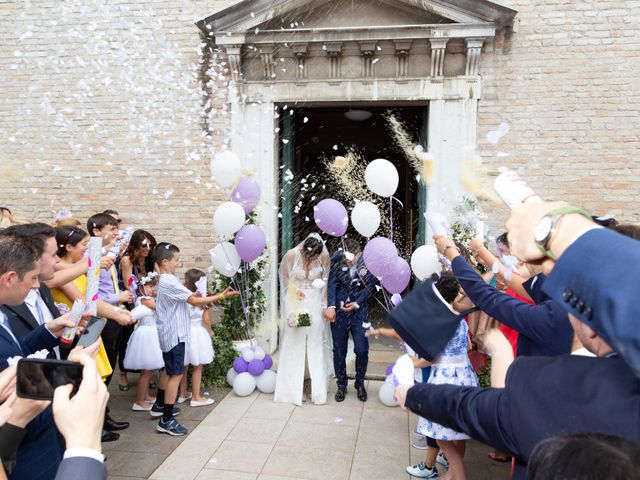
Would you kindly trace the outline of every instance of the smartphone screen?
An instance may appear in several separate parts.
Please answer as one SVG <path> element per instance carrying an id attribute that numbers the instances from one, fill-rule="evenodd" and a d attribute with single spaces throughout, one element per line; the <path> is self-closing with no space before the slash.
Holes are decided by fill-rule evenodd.
<path id="1" fill-rule="evenodd" d="M 77 345 L 84 347 L 87 347 L 95 342 L 101 334 L 102 331 L 107 321 L 105 318 L 97 317 L 92 317 L 89 321 L 82 335 L 79 339 Z"/>
<path id="2" fill-rule="evenodd" d="M 18 361 L 16 386 L 18 397 L 42 400 L 52 400 L 54 391 L 59 386 L 69 384 L 73 386 L 71 396 L 75 395 L 82 380 L 82 376 L 83 366 L 78 363 L 61 360 L 24 358 Z"/>

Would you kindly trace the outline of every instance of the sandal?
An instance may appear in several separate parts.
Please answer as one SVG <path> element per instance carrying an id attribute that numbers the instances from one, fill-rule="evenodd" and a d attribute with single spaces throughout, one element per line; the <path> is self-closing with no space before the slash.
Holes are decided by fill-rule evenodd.
<path id="1" fill-rule="evenodd" d="M 120 391 L 125 392 L 129 391 L 130 389 L 130 387 L 128 383 L 125 385 L 119 384 L 118 387 Z"/>

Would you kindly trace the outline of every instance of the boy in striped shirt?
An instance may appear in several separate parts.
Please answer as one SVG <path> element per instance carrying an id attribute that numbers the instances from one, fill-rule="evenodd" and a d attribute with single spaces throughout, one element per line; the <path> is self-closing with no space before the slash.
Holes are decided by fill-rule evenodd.
<path id="1" fill-rule="evenodd" d="M 188 305 L 206 308 L 217 302 L 240 292 L 229 289 L 220 294 L 202 297 L 184 287 L 175 275 L 180 261 L 180 251 L 177 246 L 161 241 L 154 250 L 154 259 L 160 274 L 157 291 L 156 307 L 158 335 L 165 365 L 165 369 L 160 378 L 156 400 L 150 411 L 152 416 L 161 418 L 156 429 L 160 432 L 176 436 L 186 435 L 187 431 L 174 417 L 180 413 L 180 408 L 174 407 L 184 367 L 185 347 L 190 327 L 190 316 Z"/>

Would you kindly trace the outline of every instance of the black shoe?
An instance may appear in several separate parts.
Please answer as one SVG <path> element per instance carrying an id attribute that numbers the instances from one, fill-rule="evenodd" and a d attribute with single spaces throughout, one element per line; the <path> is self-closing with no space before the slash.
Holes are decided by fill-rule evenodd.
<path id="1" fill-rule="evenodd" d="M 106 415 L 103 427 L 105 431 L 106 430 L 112 432 L 126 429 L 130 426 L 129 422 L 117 422 L 108 415 Z"/>
<path id="2" fill-rule="evenodd" d="M 101 436 L 101 442 L 112 442 L 118 440 L 120 436 L 120 434 L 111 431 L 103 430 Z"/>
<path id="3" fill-rule="evenodd" d="M 357 394 L 357 398 L 362 401 L 364 402 L 367 401 L 367 393 L 364 387 L 365 386 L 356 386 Z"/>
<path id="4" fill-rule="evenodd" d="M 340 402 L 344 401 L 346 394 L 346 389 L 342 388 L 339 388 L 336 393 L 335 396 L 335 398 L 336 402 Z"/>

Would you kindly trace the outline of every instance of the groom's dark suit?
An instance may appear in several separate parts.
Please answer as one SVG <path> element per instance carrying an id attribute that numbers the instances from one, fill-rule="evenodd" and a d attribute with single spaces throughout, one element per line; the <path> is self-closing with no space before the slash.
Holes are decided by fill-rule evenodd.
<path id="1" fill-rule="evenodd" d="M 349 331 L 353 339 L 356 358 L 356 372 L 355 387 L 364 386 L 364 379 L 367 368 L 369 346 L 362 323 L 367 321 L 368 315 L 368 299 L 373 294 L 375 286 L 375 277 L 367 271 L 361 257 L 354 268 L 349 268 L 345 262 L 343 252 L 341 251 L 332 254 L 328 288 L 328 307 L 336 309 L 336 321 L 331 325 L 333 344 L 333 359 L 335 372 L 337 379 L 337 384 L 340 389 L 347 389 L 346 359 Z M 342 312 L 341 307 L 354 301 L 359 307 L 349 312 Z"/>

